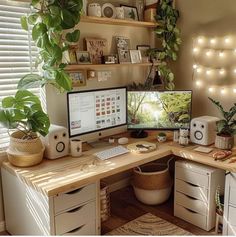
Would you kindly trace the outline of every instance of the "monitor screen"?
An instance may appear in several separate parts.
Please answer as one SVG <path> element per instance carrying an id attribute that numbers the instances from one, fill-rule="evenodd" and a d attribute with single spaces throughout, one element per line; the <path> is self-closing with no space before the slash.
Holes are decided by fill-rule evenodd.
<path id="1" fill-rule="evenodd" d="M 169 129 L 190 128 L 191 112 L 192 91 L 128 91 L 127 94 L 128 125 L 128 129 L 144 130 L 145 129 Z"/>
<path id="2" fill-rule="evenodd" d="M 113 88 L 96 90 L 86 91 L 69 92 L 67 95 L 68 113 L 68 119 L 69 133 L 70 137 L 79 136 L 85 134 L 119 126 L 126 125 L 126 106 L 127 102 L 126 97 L 126 87 L 121 88 Z"/>

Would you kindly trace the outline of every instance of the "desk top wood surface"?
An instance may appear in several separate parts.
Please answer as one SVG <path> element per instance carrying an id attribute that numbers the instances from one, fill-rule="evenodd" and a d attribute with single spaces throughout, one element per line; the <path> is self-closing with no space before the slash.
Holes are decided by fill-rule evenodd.
<path id="1" fill-rule="evenodd" d="M 227 170 L 232 172 L 236 172 L 236 162 L 231 164 L 226 161 L 213 161 L 212 152 L 208 154 L 193 151 L 193 149 L 199 145 L 191 145 L 184 147 L 172 142 L 165 142 L 167 143 L 158 144 L 158 148 L 156 150 L 149 153 L 129 153 L 103 161 L 100 160 L 93 155 L 95 152 L 112 147 L 107 143 L 108 148 L 102 142 L 100 147 L 85 150 L 80 158 L 65 157 L 55 160 L 48 160 L 44 159 L 42 163 L 36 166 L 27 168 L 21 168 L 12 166 L 8 161 L 4 162 L 2 167 L 18 177 L 25 183 L 48 196 L 53 196 L 61 193 L 70 191 L 84 185 L 97 181 L 101 179 L 152 161 L 159 159 L 172 154 L 183 158 L 214 167 Z M 155 143 L 157 142 L 154 136 L 149 136 L 147 141 Z M 141 140 L 130 139 L 130 144 Z"/>

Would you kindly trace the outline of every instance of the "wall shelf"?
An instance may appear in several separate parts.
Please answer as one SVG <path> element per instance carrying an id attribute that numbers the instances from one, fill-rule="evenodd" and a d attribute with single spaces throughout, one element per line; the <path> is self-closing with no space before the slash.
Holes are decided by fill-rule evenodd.
<path id="1" fill-rule="evenodd" d="M 142 67 L 147 67 L 152 66 L 152 63 L 136 63 L 134 64 L 130 63 L 126 63 L 128 64 L 81 64 L 71 65 L 67 65 L 65 69 L 67 70 L 65 71 L 75 71 L 80 70 L 95 69 L 110 68 L 114 68 L 125 67 L 130 66 L 128 67 L 133 67 L 137 66 Z M 154 66 L 157 66 L 158 64 L 159 63 L 155 63 Z"/>
<path id="2" fill-rule="evenodd" d="M 153 22 L 134 21 L 130 20 L 114 19 L 110 18 L 96 17 L 86 16 L 82 16 L 80 22 L 93 23 L 101 24 L 116 25 L 128 26 L 137 27 L 142 27 L 153 28 L 157 26 L 157 23 Z"/>

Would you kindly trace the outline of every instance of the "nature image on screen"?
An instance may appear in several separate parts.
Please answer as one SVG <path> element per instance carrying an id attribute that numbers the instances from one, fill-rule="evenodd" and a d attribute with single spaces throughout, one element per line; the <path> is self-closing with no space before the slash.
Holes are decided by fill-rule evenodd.
<path id="1" fill-rule="evenodd" d="M 128 128 L 139 129 L 149 128 L 151 129 L 166 128 L 173 129 L 182 127 L 185 128 L 189 128 L 191 108 L 191 91 L 173 91 L 164 92 L 148 91 L 144 92 L 136 91 L 129 91 L 127 100 L 128 110 Z"/>

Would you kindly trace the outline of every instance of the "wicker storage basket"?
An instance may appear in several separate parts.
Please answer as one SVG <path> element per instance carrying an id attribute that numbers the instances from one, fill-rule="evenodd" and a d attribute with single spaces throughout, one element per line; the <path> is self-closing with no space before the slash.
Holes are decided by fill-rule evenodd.
<path id="1" fill-rule="evenodd" d="M 110 196 L 108 187 L 106 183 L 105 182 L 101 182 L 100 185 L 100 198 L 101 214 L 101 221 L 103 222 L 107 220 L 110 216 Z"/>
<path id="2" fill-rule="evenodd" d="M 23 167 L 27 167 L 32 166 L 38 164 L 42 161 L 44 152 L 44 146 L 41 141 L 38 137 L 34 139 L 26 140 L 20 138 L 23 136 L 23 133 L 18 131 L 11 134 L 10 139 L 9 147 L 7 151 L 8 157 L 9 162 L 12 164 L 16 166 Z"/>

